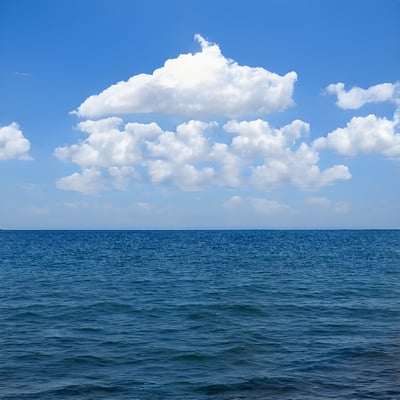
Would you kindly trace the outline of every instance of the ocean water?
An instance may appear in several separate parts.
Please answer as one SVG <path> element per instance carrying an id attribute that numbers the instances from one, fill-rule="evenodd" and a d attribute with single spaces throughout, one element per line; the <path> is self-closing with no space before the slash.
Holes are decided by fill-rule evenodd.
<path id="1" fill-rule="evenodd" d="M 319 400 L 330 399 L 400 399 L 400 231 L 0 231 L 0 399 L 128 399 L 147 400 L 180 399 L 184 400 L 227 399 Z"/>

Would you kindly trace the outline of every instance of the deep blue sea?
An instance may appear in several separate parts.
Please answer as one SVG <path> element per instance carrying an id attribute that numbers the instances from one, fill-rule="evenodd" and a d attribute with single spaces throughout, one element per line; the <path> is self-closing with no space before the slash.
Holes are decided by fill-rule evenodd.
<path id="1" fill-rule="evenodd" d="M 400 231 L 0 231 L 0 399 L 71 399 L 190 400 L 221 399 L 304 400 L 347 399 L 400 400 Z"/>

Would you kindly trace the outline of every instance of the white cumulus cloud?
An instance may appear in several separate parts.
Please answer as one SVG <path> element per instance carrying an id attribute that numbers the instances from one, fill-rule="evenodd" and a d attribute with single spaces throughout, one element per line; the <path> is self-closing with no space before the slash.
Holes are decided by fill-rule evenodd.
<path id="1" fill-rule="evenodd" d="M 351 175 L 347 167 L 343 165 L 336 165 L 321 171 L 318 165 L 319 153 L 302 141 L 298 147 L 294 146 L 293 141 L 307 135 L 309 131 L 309 125 L 298 120 L 280 129 L 273 128 L 265 121 L 259 120 L 253 121 L 230 121 L 223 127 L 229 132 L 239 134 L 232 139 L 232 149 L 243 158 L 253 160 L 262 159 L 258 166 L 252 161 L 251 166 L 252 173 L 251 180 L 256 186 L 268 188 L 285 183 L 290 183 L 303 189 L 307 189 L 330 185 L 336 181 L 350 179 Z"/>
<path id="2" fill-rule="evenodd" d="M 84 169 L 82 173 L 74 173 L 69 176 L 61 178 L 57 181 L 56 185 L 59 189 L 75 191 L 79 192 L 86 195 L 93 195 L 105 190 L 106 186 L 103 182 L 103 178 L 101 172 L 95 169 Z"/>
<path id="3" fill-rule="evenodd" d="M 342 128 L 338 128 L 328 134 L 327 137 L 322 137 L 315 140 L 313 147 L 317 149 L 328 148 L 334 149 L 339 153 L 348 156 L 353 156 L 361 153 L 366 154 L 380 154 L 391 157 L 400 155 L 400 134 L 396 132 L 397 121 L 384 118 L 380 118 L 372 114 L 365 117 L 354 117 L 348 122 L 346 127 Z"/>
<path id="4" fill-rule="evenodd" d="M 400 82 L 392 83 L 384 83 L 372 86 L 367 89 L 365 89 L 358 87 L 353 87 L 346 92 L 344 83 L 339 82 L 335 84 L 330 84 L 327 88 L 327 92 L 337 96 L 337 106 L 344 109 L 358 109 L 368 103 L 376 103 L 390 101 L 394 102 L 400 105 Z"/>
<path id="5" fill-rule="evenodd" d="M 29 160 L 32 158 L 29 156 L 30 144 L 29 140 L 25 138 L 17 123 L 14 122 L 7 126 L 0 127 L 0 160 L 8 160 L 12 159 Z"/>
<path id="6" fill-rule="evenodd" d="M 70 160 L 82 167 L 86 167 L 99 166 L 103 167 L 133 165 L 136 164 L 142 160 L 142 147 L 144 139 L 159 136 L 162 132 L 161 128 L 155 123 L 146 124 L 134 123 L 129 123 L 124 126 L 124 131 L 119 129 L 123 122 L 120 118 L 114 117 L 104 119 L 95 121 L 89 120 L 79 123 L 78 128 L 88 136 L 86 139 L 74 145 L 59 147 L 55 149 L 55 156 L 61 160 Z"/>
<path id="7" fill-rule="evenodd" d="M 119 82 L 109 87 L 99 94 L 91 96 L 84 101 L 75 111 L 78 116 L 86 118 L 96 118 L 111 115 L 145 113 L 156 113 L 182 115 L 191 118 L 201 116 L 215 115 L 233 118 L 245 115 L 262 115 L 277 111 L 281 111 L 293 104 L 292 96 L 294 84 L 297 78 L 296 73 L 292 71 L 282 76 L 260 67 L 243 66 L 234 61 L 223 56 L 218 45 L 210 43 L 197 34 L 195 37 L 201 45 L 201 51 L 193 54 L 181 54 L 176 58 L 167 60 L 161 68 L 157 69 L 151 74 L 141 74 L 133 76 L 128 80 Z"/>
<path id="8" fill-rule="evenodd" d="M 56 148 L 55 155 L 58 159 L 75 163 L 83 170 L 83 174 L 75 174 L 60 181 L 58 185 L 62 188 L 81 191 L 86 194 L 94 192 L 96 188 L 103 189 L 98 180 L 98 174 L 104 175 L 107 185 L 125 191 L 133 180 L 141 179 L 157 184 L 172 184 L 184 190 L 199 190 L 212 185 L 231 187 L 238 187 L 242 185 L 261 187 L 267 189 L 283 184 L 292 184 L 302 189 L 309 189 L 329 185 L 337 181 L 350 178 L 350 174 L 346 166 L 338 165 L 322 170 L 318 166 L 319 154 L 316 146 L 309 146 L 304 141 L 310 131 L 307 123 L 297 120 L 279 129 L 271 127 L 265 120 L 242 121 L 230 120 L 221 128 L 217 123 L 192 120 L 178 125 L 174 131 L 164 131 L 155 122 L 146 124 L 130 123 L 124 124 L 120 118 L 113 117 L 101 120 L 81 122 L 77 127 L 86 135 L 85 139 L 74 144 Z M 97 185 L 81 185 L 87 179 Z M 216 140 L 224 138 L 224 142 Z"/>
<path id="9" fill-rule="evenodd" d="M 163 66 L 149 74 L 139 74 L 111 86 L 99 94 L 87 98 L 74 112 L 81 118 L 91 118 L 78 123 L 78 129 L 85 135 L 77 143 L 56 147 L 54 154 L 58 159 L 76 164 L 81 171 L 60 179 L 57 184 L 60 188 L 90 194 L 109 188 L 126 190 L 134 180 L 156 184 L 172 184 L 183 190 L 199 190 L 211 186 L 259 188 L 268 190 L 286 183 L 307 191 L 352 178 L 348 167 L 342 164 L 320 167 L 320 149 L 331 148 L 346 156 L 361 153 L 377 153 L 391 156 L 399 154 L 399 135 L 395 132 L 397 116 L 391 121 L 373 116 L 353 118 L 345 128 L 339 128 L 310 143 L 310 125 L 298 119 L 280 128 L 273 127 L 260 116 L 277 111 L 282 111 L 293 104 L 292 93 L 297 76 L 294 71 L 282 76 L 262 68 L 241 65 L 223 55 L 218 45 L 209 42 L 199 35 L 194 35 L 201 47 L 200 51 L 181 55 L 165 62 Z M 367 103 L 389 101 L 399 104 L 399 83 L 385 83 L 365 89 L 354 87 L 347 91 L 342 83 L 328 85 L 327 92 L 338 96 L 337 104 L 343 108 L 358 108 Z M 160 114 L 178 115 L 187 119 L 173 130 L 163 130 L 157 122 L 146 123 L 126 122 L 114 115 L 152 113 L 156 117 Z M 275 205 L 259 199 L 247 200 L 245 204 L 257 211 L 273 209 Z M 207 120 L 214 116 L 221 124 L 196 120 L 200 116 Z M 245 200 L 234 198 L 229 204 Z M 243 121 L 244 116 L 258 118 Z"/>

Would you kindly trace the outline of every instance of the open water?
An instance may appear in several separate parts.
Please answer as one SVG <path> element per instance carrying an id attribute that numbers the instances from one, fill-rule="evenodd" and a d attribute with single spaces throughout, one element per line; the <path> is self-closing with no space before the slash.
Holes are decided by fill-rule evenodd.
<path id="1" fill-rule="evenodd" d="M 400 400 L 400 231 L 0 231 L 0 398 L 22 400 L 92 399 L 181 400 L 227 399 L 300 400 L 353 399 Z"/>

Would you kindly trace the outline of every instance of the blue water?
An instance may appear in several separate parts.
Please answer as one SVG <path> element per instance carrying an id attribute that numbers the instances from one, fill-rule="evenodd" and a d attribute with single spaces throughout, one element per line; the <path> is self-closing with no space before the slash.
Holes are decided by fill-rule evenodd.
<path id="1" fill-rule="evenodd" d="M 182 399 L 188 400 L 225 399 L 323 400 L 328 399 L 400 399 L 400 231 L 80 231 L 34 232 L 0 231 L 0 399 L 137 399 L 141 400 Z"/>

